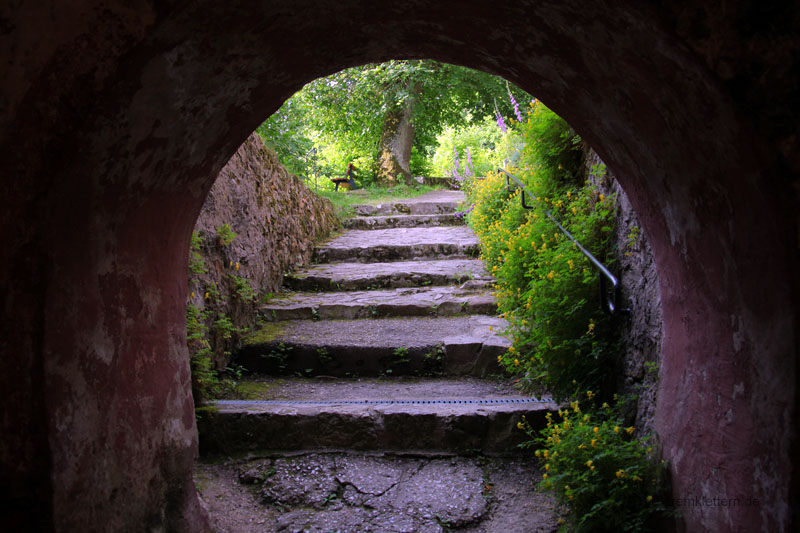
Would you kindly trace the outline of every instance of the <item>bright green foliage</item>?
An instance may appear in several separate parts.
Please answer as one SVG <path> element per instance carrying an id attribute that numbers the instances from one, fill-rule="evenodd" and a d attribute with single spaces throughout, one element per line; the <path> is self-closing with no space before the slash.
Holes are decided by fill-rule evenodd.
<path id="1" fill-rule="evenodd" d="M 663 462 L 656 461 L 657 454 L 649 438 L 634 438 L 634 427 L 623 427 L 623 422 L 606 403 L 595 412 L 583 413 L 579 401 L 570 403 L 570 408 L 559 411 L 559 421 L 555 421 L 549 413 L 547 426 L 536 440 L 541 447 L 535 453 L 544 470 L 541 488 L 553 491 L 558 499 L 569 510 L 568 521 L 561 530 L 579 532 L 600 531 L 639 532 L 650 531 L 652 524 L 647 521 L 666 512 L 665 469 Z M 534 433 L 524 420 L 518 425 L 533 437 Z M 593 393 L 587 390 L 587 396 L 592 399 Z"/>
<path id="2" fill-rule="evenodd" d="M 532 108 L 527 122 L 521 125 L 521 133 L 526 143 L 516 175 L 537 197 L 525 199 L 535 207 L 527 212 L 520 206 L 519 191 L 508 194 L 504 177 L 494 175 L 467 184 L 468 202 L 476 204 L 468 219 L 481 240 L 483 258 L 497 279 L 497 295 L 500 311 L 509 322 L 513 345 L 498 361 L 509 371 L 521 376 L 521 382 L 530 390 L 548 390 L 557 398 L 573 397 L 583 390 L 612 390 L 613 359 L 617 346 L 617 332 L 609 317 L 603 313 L 598 302 L 598 274 L 588 260 L 545 214 L 550 212 L 589 250 L 608 264 L 615 199 L 600 195 L 590 183 L 580 184 L 577 177 L 581 174 L 580 141 L 562 120 L 539 103 Z"/>
<path id="3" fill-rule="evenodd" d="M 219 242 L 221 246 L 226 247 L 230 245 L 235 239 L 237 235 L 230 227 L 227 223 L 226 223 L 216 228 L 217 236 Z"/>
<path id="4" fill-rule="evenodd" d="M 186 311 L 187 343 L 190 354 L 191 377 L 193 397 L 196 405 L 200 405 L 205 399 L 213 397 L 220 383 L 216 372 L 213 368 L 212 357 L 212 351 L 207 336 L 208 331 L 205 323 L 208 311 L 202 311 L 196 306 L 189 304 Z"/>
<path id="5" fill-rule="evenodd" d="M 343 174 L 347 163 L 354 160 L 362 186 L 370 183 L 387 115 L 398 109 L 413 108 L 414 141 L 412 151 L 412 173 L 420 175 L 425 172 L 436 144 L 436 138 L 446 125 L 460 125 L 480 121 L 494 113 L 495 105 L 507 116 L 513 112 L 507 95 L 510 90 L 521 101 L 529 100 L 529 95 L 516 87 L 509 88 L 505 81 L 495 76 L 462 67 L 429 60 L 404 60 L 354 67 L 311 82 L 289 100 L 257 130 L 267 145 L 275 149 L 283 163 L 294 173 L 309 176 L 318 171 L 327 177 Z M 327 186 L 327 180 L 323 179 L 318 182 Z"/>
<path id="6" fill-rule="evenodd" d="M 196 275 L 201 275 L 206 273 L 206 266 L 201 253 L 202 237 L 198 232 L 193 232 L 191 238 L 189 264 L 189 273 Z"/>
<path id="7" fill-rule="evenodd" d="M 438 145 L 432 158 L 431 175 L 438 176 L 451 176 L 454 169 L 454 162 L 455 152 L 458 152 L 458 174 L 463 176 L 468 157 L 467 153 L 468 149 L 471 162 L 470 170 L 474 176 L 485 176 L 500 167 L 505 167 L 505 160 L 512 160 L 521 146 L 521 135 L 510 128 L 506 134 L 500 131 L 494 118 L 487 117 L 479 123 L 458 127 L 448 126 L 437 137 Z"/>

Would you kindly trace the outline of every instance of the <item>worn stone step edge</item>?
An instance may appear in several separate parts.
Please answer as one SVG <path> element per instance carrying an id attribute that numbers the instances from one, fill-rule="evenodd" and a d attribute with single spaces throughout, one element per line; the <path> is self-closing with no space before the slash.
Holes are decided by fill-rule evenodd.
<path id="1" fill-rule="evenodd" d="M 355 217 L 348 219 L 343 222 L 343 227 L 347 229 L 353 229 L 364 230 L 384 228 L 409 227 L 455 226 L 465 224 L 464 217 L 458 217 L 450 213 L 444 214 L 422 215 L 399 215 Z"/>
<path id="2" fill-rule="evenodd" d="M 379 244 L 371 246 L 347 247 L 319 247 L 315 249 L 312 260 L 316 263 L 325 263 L 347 261 L 354 261 L 363 263 L 396 261 L 426 258 L 443 258 L 460 259 L 477 258 L 480 254 L 480 247 L 478 243 L 463 244 L 441 242 L 437 243 L 409 244 Z"/>
<path id="3" fill-rule="evenodd" d="M 426 375 L 467 375 L 483 377 L 502 373 L 496 358 L 506 352 L 511 342 L 501 337 L 479 338 L 465 335 L 445 337 L 439 342 L 400 348 L 384 346 L 364 346 L 341 344 L 294 342 L 287 340 L 275 340 L 263 343 L 245 344 L 236 354 L 235 363 L 254 373 L 274 375 L 301 375 L 305 376 L 328 375 L 336 377 Z M 370 321 L 365 321 L 364 327 L 370 327 Z"/>
<path id="4" fill-rule="evenodd" d="M 519 444 L 530 438 L 516 426 L 524 417 L 533 429 L 540 429 L 546 425 L 546 414 L 558 408 L 552 403 L 523 404 L 522 409 L 513 405 L 478 406 L 474 409 L 428 409 L 417 412 L 402 406 L 359 408 L 324 407 L 315 409 L 291 407 L 258 411 L 244 409 L 232 411 L 211 407 L 204 409 L 198 419 L 201 453 L 208 454 L 249 452 L 259 450 L 315 450 L 344 449 L 364 451 L 413 451 L 468 453 L 480 452 L 488 454 L 520 452 Z"/>
<path id="5" fill-rule="evenodd" d="M 493 279 L 482 270 L 476 274 L 470 269 L 465 269 L 447 272 L 438 271 L 434 272 L 427 272 L 422 269 L 414 270 L 414 265 L 405 265 L 407 270 L 383 271 L 372 268 L 370 272 L 380 272 L 373 275 L 359 277 L 343 275 L 321 265 L 317 267 L 286 275 L 284 279 L 284 285 L 291 290 L 302 291 L 346 291 L 434 286 L 456 284 L 462 284 L 462 288 L 485 288 L 493 286 Z M 358 265 L 363 272 L 363 263 L 344 263 L 350 265 Z M 413 261 L 404 263 L 418 263 L 421 267 L 427 261 Z"/>
<path id="6" fill-rule="evenodd" d="M 328 293 L 301 293 L 292 295 L 286 298 L 274 300 L 259 308 L 259 315 L 268 321 L 279 321 L 305 319 L 344 319 L 377 318 L 403 316 L 451 316 L 461 314 L 473 314 L 492 315 L 497 312 L 496 300 L 486 289 L 472 291 L 456 288 L 426 287 L 422 288 L 364 291 L 349 293 L 334 292 Z"/>
<path id="7" fill-rule="evenodd" d="M 455 201 L 405 202 L 392 202 L 373 205 L 368 204 L 352 206 L 353 211 L 359 216 L 413 215 L 452 214 L 458 210 L 460 203 Z"/>

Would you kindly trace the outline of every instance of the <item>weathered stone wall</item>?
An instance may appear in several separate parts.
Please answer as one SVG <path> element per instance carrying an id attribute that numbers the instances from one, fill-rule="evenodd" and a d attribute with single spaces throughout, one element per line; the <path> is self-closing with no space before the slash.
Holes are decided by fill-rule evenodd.
<path id="1" fill-rule="evenodd" d="M 331 202 L 313 193 L 299 178 L 290 174 L 279 162 L 275 153 L 265 147 L 259 136 L 254 133 L 242 145 L 220 172 L 204 204 L 193 232 L 200 241 L 199 252 L 206 274 L 193 274 L 190 267 L 188 304 L 209 311 L 207 320 L 216 370 L 224 369 L 229 361 L 227 354 L 237 340 L 235 332 L 232 339 L 225 339 L 222 331 L 213 325 L 221 316 L 230 318 L 235 329 L 251 327 L 255 321 L 255 309 L 264 297 L 281 287 L 284 272 L 309 261 L 316 241 L 328 235 L 338 223 Z M 237 235 L 230 244 L 224 245 L 218 235 L 218 229 L 225 224 Z M 242 287 L 253 288 L 252 294 Z"/>
<path id="2" fill-rule="evenodd" d="M 623 344 L 618 363 L 619 372 L 618 389 L 621 393 L 636 395 L 635 422 L 638 429 L 643 432 L 652 432 L 656 406 L 661 353 L 661 340 L 663 335 L 661 301 L 656 267 L 653 254 L 640 222 L 627 196 L 617 180 L 612 174 L 606 173 L 602 179 L 596 181 L 603 194 L 617 196 L 616 226 L 614 239 L 616 264 L 611 271 L 621 280 L 623 300 L 617 305 L 621 308 L 630 308 L 630 314 L 621 316 L 616 320 L 621 332 Z M 588 150 L 585 160 L 587 173 L 591 173 L 593 167 L 605 164 L 594 151 Z"/>

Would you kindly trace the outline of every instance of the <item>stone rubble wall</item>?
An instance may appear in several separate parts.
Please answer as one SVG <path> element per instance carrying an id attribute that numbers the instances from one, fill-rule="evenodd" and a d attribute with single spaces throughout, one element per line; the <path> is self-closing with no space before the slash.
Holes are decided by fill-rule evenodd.
<path id="1" fill-rule="evenodd" d="M 621 280 L 623 300 L 618 307 L 631 309 L 630 315 L 618 317 L 618 325 L 622 330 L 623 345 L 618 363 L 619 374 L 618 390 L 624 394 L 634 394 L 638 396 L 635 415 L 635 423 L 639 431 L 646 433 L 653 430 L 661 355 L 661 344 L 663 332 L 661 300 L 654 257 L 641 225 L 626 194 L 611 173 L 596 181 L 602 194 L 617 196 L 617 206 L 615 236 L 615 255 L 616 263 L 610 270 Z M 605 164 L 593 150 L 588 149 L 585 158 L 587 174 L 591 173 L 592 166 Z"/>
<path id="2" fill-rule="evenodd" d="M 326 237 L 338 224 L 331 202 L 315 194 L 297 177 L 289 173 L 279 162 L 275 153 L 266 147 L 259 136 L 253 133 L 242 145 L 220 172 L 204 204 L 194 229 L 202 240 L 200 252 L 207 273 L 200 275 L 189 273 L 189 305 L 213 311 L 207 321 L 216 370 L 224 369 L 229 361 L 229 354 L 239 335 L 227 340 L 214 324 L 219 317 L 228 316 L 236 329 L 249 328 L 255 324 L 257 306 L 281 287 L 284 273 L 306 263 L 311 259 L 315 242 Z M 228 246 L 219 241 L 217 228 L 226 223 L 237 236 Z M 236 286 L 236 277 L 245 279 L 256 295 L 249 301 Z"/>

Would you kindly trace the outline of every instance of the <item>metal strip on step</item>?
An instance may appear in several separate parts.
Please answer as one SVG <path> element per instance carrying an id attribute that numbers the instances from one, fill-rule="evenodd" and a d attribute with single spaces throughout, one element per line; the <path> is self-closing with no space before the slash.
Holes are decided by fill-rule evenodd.
<path id="1" fill-rule="evenodd" d="M 430 400 L 420 399 L 390 400 L 215 400 L 216 405 L 284 405 L 289 404 L 312 405 L 486 405 L 509 404 L 548 403 L 552 403 L 554 399 L 546 397 L 540 398 L 531 397 L 531 398 L 472 399 L 465 400 L 449 399 Z"/>

